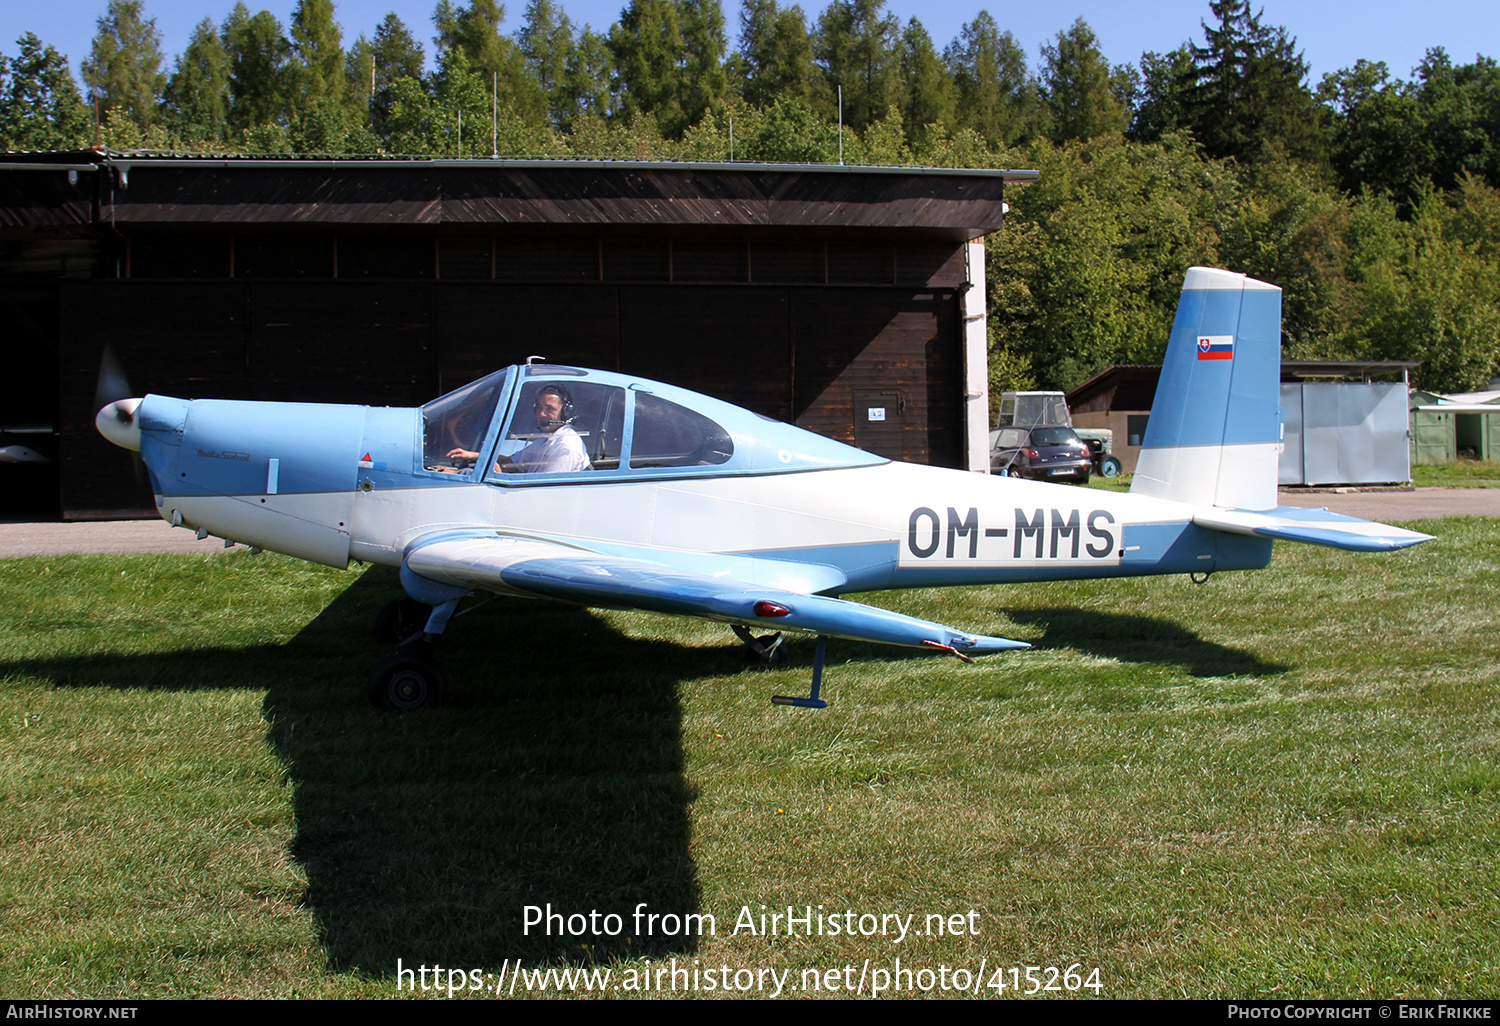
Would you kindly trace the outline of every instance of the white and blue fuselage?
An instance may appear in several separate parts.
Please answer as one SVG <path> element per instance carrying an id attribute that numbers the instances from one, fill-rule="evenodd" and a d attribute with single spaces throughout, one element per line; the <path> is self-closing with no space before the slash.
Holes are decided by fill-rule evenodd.
<path id="1" fill-rule="evenodd" d="M 1276 537 L 1368 551 L 1405 547 L 1428 536 L 1327 513 L 1276 507 L 1276 460 L 1282 444 L 1279 393 L 1280 290 L 1230 272 L 1194 268 L 1187 277 L 1132 491 L 1117 493 L 897 463 L 705 396 L 629 375 L 544 364 L 510 367 L 417 409 L 148 398 L 106 406 L 97 420 L 106 436 L 142 452 L 161 514 L 173 524 L 335 566 L 358 560 L 399 566 L 409 595 L 438 609 L 428 630 L 439 631 L 460 596 L 479 590 L 684 614 L 738 624 L 761 622 L 819 634 L 977 652 L 1024 646 L 837 600 L 841 594 L 894 588 L 1225 571 L 1266 566 Z M 588 453 L 586 470 L 520 473 L 510 456 L 561 429 Z M 557 419 L 541 413 L 548 397 L 567 411 Z"/>

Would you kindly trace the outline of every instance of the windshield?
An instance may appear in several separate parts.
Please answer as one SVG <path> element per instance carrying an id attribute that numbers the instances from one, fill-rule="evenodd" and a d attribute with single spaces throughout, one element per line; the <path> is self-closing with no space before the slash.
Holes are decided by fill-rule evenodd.
<path id="1" fill-rule="evenodd" d="M 446 472 L 463 471 L 473 466 L 490 424 L 497 399 L 504 389 L 510 370 L 506 368 L 462 387 L 422 406 L 424 438 L 424 465 L 426 469 Z"/>
<path id="2" fill-rule="evenodd" d="M 1033 428 L 1032 437 L 1032 445 L 1081 445 L 1081 440 L 1072 429 L 1063 427 Z"/>

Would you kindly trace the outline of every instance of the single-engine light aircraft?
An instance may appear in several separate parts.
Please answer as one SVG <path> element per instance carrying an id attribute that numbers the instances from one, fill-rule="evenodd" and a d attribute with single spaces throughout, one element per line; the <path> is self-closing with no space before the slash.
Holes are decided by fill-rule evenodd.
<path id="1" fill-rule="evenodd" d="M 406 596 L 383 609 L 379 625 L 402 644 L 378 662 L 368 685 L 376 704 L 403 711 L 435 703 L 444 683 L 431 650 L 462 599 L 478 592 L 698 617 L 727 624 L 764 660 L 777 659 L 785 630 L 817 636 L 810 695 L 773 701 L 818 708 L 826 640 L 831 637 L 929 649 L 965 659 L 1029 645 L 958 629 L 839 598 L 840 594 L 898 588 L 1185 573 L 1196 576 L 1268 565 L 1274 538 L 1369 552 L 1404 548 L 1431 536 L 1335 514 L 1275 505 L 1282 424 L 1279 406 L 1280 288 L 1232 272 L 1192 267 L 1186 277 L 1131 492 L 1115 493 L 894 462 L 700 394 L 626 374 L 528 362 L 498 371 L 416 409 L 147 397 L 116 400 L 100 408 L 95 424 L 108 439 L 143 456 L 162 517 L 178 527 L 343 568 L 353 559 L 397 566 Z"/>

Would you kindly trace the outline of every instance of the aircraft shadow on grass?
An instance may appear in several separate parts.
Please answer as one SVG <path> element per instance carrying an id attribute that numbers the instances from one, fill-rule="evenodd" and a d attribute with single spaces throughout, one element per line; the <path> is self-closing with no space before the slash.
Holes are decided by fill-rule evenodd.
<path id="1" fill-rule="evenodd" d="M 0 662 L 0 674 L 25 674 L 65 687 L 264 689 L 268 739 L 287 766 L 296 824 L 292 853 L 307 874 L 306 902 L 317 916 L 331 966 L 383 978 L 421 964 L 497 970 L 504 959 L 587 961 L 696 950 L 691 935 L 635 936 L 629 915 L 642 902 L 650 913 L 684 915 L 701 911 L 687 813 L 694 796 L 685 780 L 678 681 L 742 672 L 746 651 L 726 632 L 723 646 L 700 648 L 624 636 L 584 608 L 499 600 L 455 621 L 448 665 L 463 687 L 452 689 L 445 707 L 400 717 L 376 710 L 350 681 L 380 654 L 370 628 L 376 610 L 399 591 L 394 572 L 375 567 L 346 589 L 288 643 L 143 655 L 106 654 Z M 549 906 L 561 916 L 617 913 L 624 929 L 614 937 L 524 927 L 524 906 Z"/>
<path id="2" fill-rule="evenodd" d="M 1288 666 L 1263 660 L 1253 653 L 1212 642 L 1170 620 L 1071 607 L 1048 607 L 996 610 L 1012 622 L 1041 628 L 1044 633 L 1032 642 L 1037 649 L 1067 649 L 1124 663 L 1178 666 L 1193 677 L 1264 676 L 1288 672 Z"/>
<path id="3" fill-rule="evenodd" d="M 10 662 L 0 672 L 35 675 L 61 686 L 182 689 L 225 687 L 264 689 L 268 739 L 287 766 L 297 827 L 291 852 L 307 874 L 306 902 L 317 918 L 332 967 L 389 979 L 398 965 L 494 969 L 505 959 L 588 961 L 696 950 L 688 934 L 637 936 L 630 915 L 639 904 L 660 915 L 701 912 L 688 822 L 693 793 L 685 778 L 679 681 L 741 674 L 746 651 L 725 632 L 723 645 L 695 647 L 621 634 L 594 612 L 559 604 L 498 600 L 455 619 L 447 664 L 453 685 L 444 708 L 402 717 L 379 712 L 350 683 L 350 667 L 372 663 L 380 649 L 369 630 L 375 612 L 398 590 L 395 572 L 376 567 L 361 575 L 288 643 L 139 655 L 106 654 Z M 1129 662 L 1180 665 L 1196 676 L 1276 673 L 1284 669 L 1161 620 L 1067 608 L 1005 610 L 1010 621 L 1041 626 L 1039 643 Z M 592 912 L 619 914 L 624 928 L 615 937 L 571 930 Z M 849 644 L 853 659 L 933 658 L 872 645 Z M 549 907 L 563 919 L 526 928 L 525 906 Z M 793 648 L 793 666 L 810 658 L 810 644 Z"/>

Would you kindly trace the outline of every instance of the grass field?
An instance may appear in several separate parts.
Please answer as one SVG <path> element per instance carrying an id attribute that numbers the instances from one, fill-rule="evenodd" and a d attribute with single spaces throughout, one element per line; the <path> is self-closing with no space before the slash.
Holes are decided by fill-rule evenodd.
<path id="1" fill-rule="evenodd" d="M 466 970 L 509 987 L 518 958 L 526 970 L 609 970 L 613 997 L 647 980 L 704 994 L 782 973 L 787 993 L 881 983 L 1011 996 L 1034 977 L 1082 997 L 1493 997 L 1500 989 L 1500 520 L 1448 520 L 1415 525 L 1439 538 L 1410 551 L 1373 557 L 1281 545 L 1271 568 L 1194 585 L 1184 578 L 877 594 L 872 600 L 914 614 L 1034 642 L 1033 651 L 959 661 L 834 641 L 822 713 L 770 706 L 768 695 L 805 692 L 812 644 L 798 641 L 788 668 L 752 669 L 725 627 L 497 600 L 454 622 L 442 646 L 451 702 L 434 713 L 391 717 L 367 705 L 360 684 L 381 650 L 368 636 L 372 615 L 397 589 L 390 571 L 326 570 L 274 556 L 44 558 L 0 562 L 0 993 L 9 998 L 389 997 L 435 977 L 398 977 L 397 966 Z M 791 907 L 839 917 L 915 916 L 909 935 L 764 935 L 743 921 Z M 616 936 L 526 928 L 527 905 L 622 916 Z M 662 917 L 713 916 L 699 937 L 635 929 L 638 905 Z M 542 993 L 584 994 L 554 977 Z M 927 935 L 928 916 L 943 916 L 944 934 Z"/>
<path id="2" fill-rule="evenodd" d="M 1462 460 L 1451 463 L 1418 465 L 1412 467 L 1413 483 L 1419 487 L 1500 487 L 1500 462 L 1479 460 Z"/>

